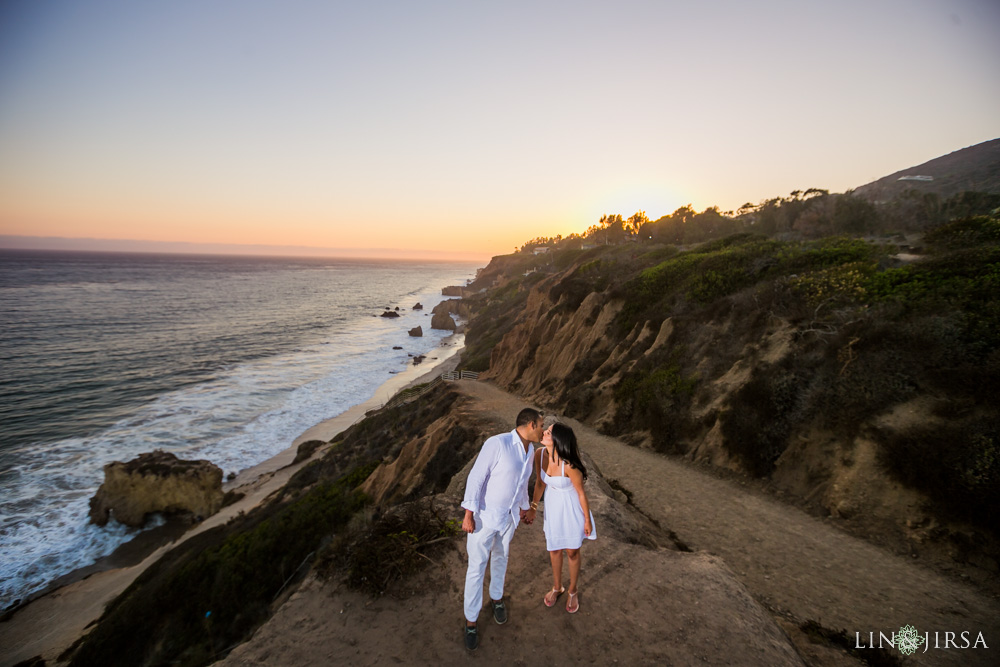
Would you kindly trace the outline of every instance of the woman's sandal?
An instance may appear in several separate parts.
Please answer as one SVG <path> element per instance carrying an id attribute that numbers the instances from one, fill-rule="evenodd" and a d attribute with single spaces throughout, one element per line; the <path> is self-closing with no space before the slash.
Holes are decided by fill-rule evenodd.
<path id="1" fill-rule="evenodd" d="M 543 597 L 544 604 L 548 607 L 552 607 L 560 595 L 564 592 L 566 588 L 562 587 L 558 589 L 553 588 L 553 589 Z M 550 601 L 550 597 L 554 592 L 555 596 Z"/>
<path id="2" fill-rule="evenodd" d="M 576 613 L 579 609 L 579 600 L 577 599 L 576 606 L 571 609 L 570 606 L 574 598 L 578 598 L 578 593 L 570 593 L 567 603 L 566 610 L 569 613 Z"/>

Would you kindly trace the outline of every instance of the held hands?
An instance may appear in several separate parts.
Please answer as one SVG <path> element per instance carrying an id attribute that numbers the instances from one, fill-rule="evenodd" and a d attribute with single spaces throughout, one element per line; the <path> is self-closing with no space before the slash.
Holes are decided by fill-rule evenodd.
<path id="1" fill-rule="evenodd" d="M 536 512 L 533 508 L 528 510 L 520 510 L 520 518 L 524 523 L 529 525 L 532 524 L 536 516 Z"/>

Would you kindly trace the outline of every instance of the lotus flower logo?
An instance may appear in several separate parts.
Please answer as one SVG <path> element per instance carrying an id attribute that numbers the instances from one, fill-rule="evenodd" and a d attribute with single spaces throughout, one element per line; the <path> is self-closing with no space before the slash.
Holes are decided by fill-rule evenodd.
<path id="1" fill-rule="evenodd" d="M 896 647 L 903 655 L 912 655 L 926 639 L 920 635 L 913 626 L 908 625 L 901 627 L 895 638 Z"/>

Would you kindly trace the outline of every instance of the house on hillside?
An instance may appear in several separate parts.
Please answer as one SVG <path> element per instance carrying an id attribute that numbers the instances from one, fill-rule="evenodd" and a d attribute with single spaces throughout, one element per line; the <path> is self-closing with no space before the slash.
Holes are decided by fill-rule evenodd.
<path id="1" fill-rule="evenodd" d="M 547 246 L 538 246 L 533 249 L 533 254 L 536 255 L 544 254 L 548 252 L 550 248 Z"/>

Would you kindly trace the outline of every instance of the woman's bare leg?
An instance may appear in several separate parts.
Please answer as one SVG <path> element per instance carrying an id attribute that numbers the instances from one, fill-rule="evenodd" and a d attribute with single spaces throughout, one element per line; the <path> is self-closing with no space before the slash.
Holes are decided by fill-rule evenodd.
<path id="1" fill-rule="evenodd" d="M 579 602 L 577 596 L 577 589 L 578 579 L 581 563 L 580 549 L 567 549 L 566 551 L 569 564 L 570 579 L 569 594 L 567 601 L 566 610 L 571 613 L 575 613 L 579 607 Z"/>
<path id="2" fill-rule="evenodd" d="M 554 605 L 559 596 L 562 589 L 561 585 L 562 551 L 550 551 L 550 561 L 552 566 L 554 586 L 551 591 L 546 593 L 544 599 L 546 605 L 550 607 Z"/>
<path id="3" fill-rule="evenodd" d="M 577 594 L 577 589 L 578 577 L 581 565 L 581 560 L 580 549 L 566 549 L 569 567 L 570 582 L 568 590 L 570 593 Z"/>
<path id="4" fill-rule="evenodd" d="M 561 586 L 562 562 L 562 551 L 560 550 L 549 552 L 553 575 L 553 590 L 560 590 Z"/>

